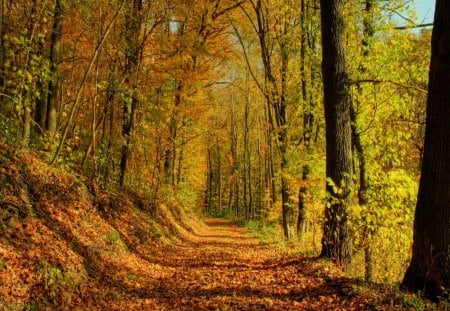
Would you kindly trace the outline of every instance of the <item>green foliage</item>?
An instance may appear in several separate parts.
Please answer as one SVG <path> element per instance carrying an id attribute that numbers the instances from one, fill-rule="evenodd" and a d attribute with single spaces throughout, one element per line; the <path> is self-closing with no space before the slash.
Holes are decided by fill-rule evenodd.
<path id="1" fill-rule="evenodd" d="M 354 230 L 356 253 L 354 267 L 356 275 L 363 275 L 361 270 L 364 266 L 362 257 L 362 249 L 368 242 L 372 247 L 375 267 L 375 279 L 384 282 L 399 282 L 403 276 L 409 259 L 412 237 L 412 227 L 418 186 L 416 179 L 411 177 L 405 170 L 395 170 L 387 173 L 379 172 L 372 176 L 367 194 L 368 204 L 361 206 L 357 204 L 352 205 L 350 221 Z"/>
<path id="2" fill-rule="evenodd" d="M 215 209 L 210 211 L 205 211 L 206 215 L 210 217 L 221 218 L 233 219 L 235 215 L 235 211 L 232 209 L 224 208 L 226 209 L 218 210 Z"/>
<path id="3" fill-rule="evenodd" d="M 46 300 L 45 303 L 46 305 L 62 307 L 66 307 L 70 305 L 70 294 L 68 297 L 68 289 L 73 290 L 74 284 L 73 278 L 69 272 L 65 271 L 61 268 L 52 265 L 45 260 L 41 260 L 40 265 L 38 270 L 42 285 L 44 286 Z M 29 307 L 33 307 L 32 305 Z"/>
<path id="4" fill-rule="evenodd" d="M 106 238 L 106 241 L 113 245 L 120 241 L 121 241 L 121 237 L 118 231 L 117 230 L 113 230 Z"/>
<path id="5" fill-rule="evenodd" d="M 199 208 L 198 209 L 199 203 L 199 199 L 198 192 L 188 186 L 190 185 L 186 183 L 180 183 L 178 186 L 178 191 L 177 189 L 176 195 L 182 208 L 187 211 L 197 212 Z"/>
<path id="6" fill-rule="evenodd" d="M 264 222 L 256 220 L 248 220 L 243 223 L 245 227 L 254 235 L 260 239 L 264 243 L 276 243 L 278 244 L 284 241 L 279 225 L 275 223 Z"/>

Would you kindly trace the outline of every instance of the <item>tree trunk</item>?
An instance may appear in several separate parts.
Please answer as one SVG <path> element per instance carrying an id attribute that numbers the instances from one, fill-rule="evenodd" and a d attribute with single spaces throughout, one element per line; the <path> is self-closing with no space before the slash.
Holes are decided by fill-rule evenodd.
<path id="1" fill-rule="evenodd" d="M 238 166 L 237 151 L 238 141 L 237 124 L 235 108 L 234 99 L 232 96 L 231 101 L 231 105 L 230 109 L 231 115 L 231 145 L 232 165 L 231 169 L 232 183 L 232 195 L 229 196 L 234 198 L 232 205 L 235 211 L 235 215 L 238 216 L 239 214 L 239 187 Z"/>
<path id="2" fill-rule="evenodd" d="M 258 189 L 257 204 L 257 208 L 256 212 L 257 216 L 260 221 L 265 220 L 265 215 L 263 215 L 263 210 L 265 210 L 265 202 L 264 198 L 265 182 L 264 184 L 265 167 L 263 167 L 263 155 L 262 148 L 261 131 L 261 127 L 259 114 L 257 114 L 257 130 L 258 136 L 257 143 L 258 165 L 257 163 L 258 181 Z"/>
<path id="3" fill-rule="evenodd" d="M 176 148 L 176 142 L 178 134 L 178 123 L 179 111 L 182 99 L 181 95 L 183 90 L 183 83 L 180 81 L 175 81 L 176 85 L 176 90 L 174 98 L 174 106 L 170 120 L 169 129 L 169 143 L 167 148 L 165 152 L 165 160 L 164 164 L 165 180 L 175 189 L 175 179 Z"/>
<path id="4" fill-rule="evenodd" d="M 304 165 L 303 167 L 302 180 L 302 185 L 299 190 L 298 197 L 298 208 L 297 229 L 296 227 L 297 235 L 298 239 L 301 240 L 303 239 L 303 234 L 305 233 L 306 215 L 306 200 L 307 188 L 306 183 L 308 179 L 310 171 L 310 169 L 308 165 Z"/>
<path id="5" fill-rule="evenodd" d="M 327 195 L 327 202 L 325 210 L 325 220 L 323 230 L 322 247 L 321 256 L 337 259 L 341 263 L 350 262 L 352 253 L 352 242 L 350 230 L 347 220 L 350 201 L 350 191 L 352 180 L 352 155 L 351 144 L 350 99 L 344 42 L 343 0 L 321 0 L 322 58 L 322 69 L 324 84 L 324 95 L 326 130 L 326 171 L 327 181 L 326 185 Z"/>
<path id="6" fill-rule="evenodd" d="M 277 191 L 276 187 L 274 163 L 272 135 L 273 131 L 271 125 L 270 107 L 266 105 L 264 110 L 265 112 L 265 116 L 267 124 L 265 132 L 265 138 L 267 151 L 265 160 L 266 162 L 266 185 L 267 189 L 270 194 L 270 198 L 271 208 L 277 200 Z"/>
<path id="7" fill-rule="evenodd" d="M 356 96 L 356 103 L 352 103 L 350 112 L 352 135 L 352 145 L 356 153 L 358 161 L 359 180 L 358 195 L 358 203 L 360 206 L 364 206 L 368 204 L 367 196 L 368 182 L 366 174 L 366 158 L 364 148 L 361 140 L 361 136 L 358 130 L 358 117 L 355 106 L 357 106 L 359 102 L 359 95 L 363 95 L 358 84 L 358 93 Z M 374 30 L 372 18 L 374 2 L 374 0 L 366 0 L 363 22 L 362 55 L 362 61 L 359 66 L 359 70 L 362 76 L 365 72 L 366 68 L 364 63 L 369 55 L 370 49 L 370 42 L 374 34 Z M 371 238 L 374 234 L 374 230 L 368 227 L 367 219 L 367 215 L 363 213 L 363 225 L 362 240 L 364 251 L 365 263 L 365 279 L 368 283 L 373 281 L 373 272 L 374 268 L 373 255 L 371 244 Z"/>
<path id="8" fill-rule="evenodd" d="M 447 84 L 450 79 L 450 1 L 436 0 L 436 6 L 432 36 L 431 59 L 428 90 L 426 127 L 422 171 L 415 214 L 412 259 L 402 282 L 403 287 L 414 292 L 420 290 L 424 291 L 431 299 L 436 300 L 445 290 L 448 299 L 448 290 L 450 286 L 450 176 L 450 144 L 448 140 L 450 132 L 450 89 Z"/>
<path id="9" fill-rule="evenodd" d="M 31 127 L 32 129 L 31 122 L 32 124 L 31 110 L 30 97 L 27 93 L 26 96 L 24 105 L 23 118 L 23 128 L 22 143 L 21 143 L 23 147 L 27 147 L 28 146 L 31 134 Z"/>
<path id="10" fill-rule="evenodd" d="M 124 97 L 123 110 L 122 133 L 124 140 L 121 150 L 121 154 L 119 180 L 119 186 L 123 187 L 130 157 L 131 155 L 131 145 L 134 126 L 134 122 L 138 100 L 136 92 L 136 86 L 138 82 L 138 76 L 137 72 L 140 64 L 140 52 L 141 48 L 139 39 L 142 20 L 141 16 L 142 10 L 142 0 L 134 0 L 132 3 L 132 7 L 126 17 L 127 29 L 126 36 L 126 54 L 125 83 L 128 88 L 127 93 Z"/>
<path id="11" fill-rule="evenodd" d="M 5 38 L 7 25 L 7 20 L 6 7 L 5 0 L 1 0 L 1 19 L 0 23 L 1 28 L 0 33 L 0 72 L 4 72 L 5 68 L 6 54 Z M 4 94 L 5 82 L 4 74 L 1 74 L 3 75 L 0 75 L 0 92 Z M 1 96 L 0 99 L 0 103 L 3 102 L 3 96 Z"/>
<path id="12" fill-rule="evenodd" d="M 247 71 L 246 82 L 246 96 L 244 114 L 243 144 L 243 179 L 244 187 L 243 191 L 244 199 L 243 197 L 245 212 L 245 218 L 246 220 L 250 219 L 251 213 L 250 214 L 251 204 L 250 200 L 251 194 L 250 166 L 250 162 L 249 137 L 249 118 L 250 108 L 249 79 Z"/>
<path id="13" fill-rule="evenodd" d="M 25 88 L 25 80 L 22 83 L 22 99 L 23 113 L 22 117 L 23 125 L 23 129 L 21 145 L 27 147 L 29 143 L 31 135 L 32 123 L 32 111 L 34 107 L 32 103 L 32 87 L 28 88 Z M 34 43 L 35 29 L 37 22 L 38 17 L 37 14 L 37 4 L 36 0 L 34 0 L 31 6 L 31 10 L 28 22 L 27 37 L 28 43 L 27 52 L 24 69 L 31 75 L 31 67 L 30 63 L 31 55 L 34 51 L 37 48 L 33 46 Z"/>
<path id="14" fill-rule="evenodd" d="M 306 49 L 308 45 L 309 28 L 307 24 L 308 6 L 307 0 L 301 0 L 301 29 L 300 60 L 301 87 L 302 89 L 303 115 L 303 141 L 305 146 L 309 148 L 312 137 L 314 122 L 314 104 L 311 89 L 312 89 L 307 80 L 306 60 L 307 56 Z"/>
<path id="15" fill-rule="evenodd" d="M 122 134 L 125 140 L 122 146 L 121 151 L 120 170 L 119 179 L 119 183 L 120 187 L 124 187 L 125 178 L 128 167 L 128 163 L 131 155 L 131 151 L 132 135 L 134 127 L 134 121 L 136 109 L 135 110 L 137 98 L 134 96 L 129 97 L 124 100 L 123 111 L 124 115 L 123 117 Z"/>
<path id="16" fill-rule="evenodd" d="M 58 83 L 57 72 L 58 66 L 57 53 L 58 45 L 61 39 L 63 22 L 61 0 L 55 0 L 55 3 L 53 21 L 52 32 L 50 44 L 49 60 L 50 64 L 50 76 L 46 93 L 47 95 L 46 99 L 47 103 L 46 112 L 47 112 L 46 119 L 46 124 L 47 138 L 49 142 L 49 147 L 53 148 L 57 127 L 57 101 Z"/>
<path id="17" fill-rule="evenodd" d="M 218 198 L 218 209 L 220 215 L 222 212 L 222 179 L 221 160 L 221 156 L 219 140 L 217 136 L 216 137 L 217 159 L 217 178 Z"/>
<path id="18" fill-rule="evenodd" d="M 213 185 L 212 186 L 213 178 L 213 171 L 212 173 L 213 168 L 212 164 L 211 153 L 210 149 L 208 147 L 207 153 L 208 157 L 207 168 L 207 187 L 206 202 L 208 214 L 212 212 L 212 199 L 213 189 L 212 191 Z"/>
<path id="19" fill-rule="evenodd" d="M 357 118 L 355 110 L 353 106 L 351 108 L 352 134 L 352 143 L 357 155 L 358 160 L 359 176 L 358 199 L 358 203 L 360 206 L 364 206 L 368 204 L 367 195 L 368 184 L 366 174 L 366 159 L 364 149 L 361 140 L 360 134 L 357 129 Z M 365 279 L 368 283 L 373 281 L 373 271 L 374 267 L 373 258 L 373 253 L 372 248 L 370 242 L 374 230 L 368 228 L 367 219 L 365 215 L 363 215 L 363 226 L 362 239 L 364 251 L 365 263 Z"/>
<path id="20" fill-rule="evenodd" d="M 288 163 L 287 154 L 288 143 L 287 122 L 287 112 L 286 110 L 287 106 L 286 102 L 287 96 L 287 79 L 288 57 L 287 48 L 283 41 L 280 45 L 281 58 L 282 62 L 281 69 L 281 95 L 276 108 L 276 113 L 278 132 L 278 147 L 280 156 L 281 182 L 281 187 L 283 222 L 284 237 L 288 240 L 291 236 L 289 228 L 291 224 L 292 213 L 292 209 L 289 198 L 290 196 L 290 186 L 286 175 Z"/>
<path id="21" fill-rule="evenodd" d="M 289 183 L 286 177 L 282 175 L 281 180 L 281 186 L 282 208 L 282 222 L 284 238 L 287 240 L 291 239 L 290 238 L 289 224 L 288 223 L 290 210 L 291 208 L 289 204 Z"/>

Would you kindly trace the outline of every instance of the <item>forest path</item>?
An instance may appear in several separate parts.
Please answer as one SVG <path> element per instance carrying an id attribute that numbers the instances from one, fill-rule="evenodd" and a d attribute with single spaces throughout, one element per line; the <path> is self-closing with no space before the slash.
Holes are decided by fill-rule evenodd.
<path id="1" fill-rule="evenodd" d="M 193 234 L 192 239 L 182 244 L 164 248 L 160 251 L 152 252 L 152 257 L 148 264 L 159 264 L 167 273 L 154 279 L 140 280 L 147 285 L 139 288 L 123 288 L 121 293 L 102 308 L 121 310 L 298 310 L 354 310 L 373 309 L 373 304 L 364 297 L 357 295 L 352 284 L 347 279 L 336 276 L 330 277 L 318 260 L 313 258 L 283 258 L 272 246 L 262 244 L 245 229 L 223 219 L 206 219 L 206 226 L 200 231 Z"/>

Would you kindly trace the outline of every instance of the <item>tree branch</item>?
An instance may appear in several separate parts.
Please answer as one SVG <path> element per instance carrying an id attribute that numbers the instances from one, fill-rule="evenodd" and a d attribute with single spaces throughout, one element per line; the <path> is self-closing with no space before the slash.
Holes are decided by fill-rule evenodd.
<path id="1" fill-rule="evenodd" d="M 416 24 L 409 26 L 402 26 L 394 27 L 394 29 L 399 30 L 415 29 L 418 28 L 432 27 L 435 24 L 431 23 L 425 23 L 421 24 Z"/>
<path id="2" fill-rule="evenodd" d="M 242 48 L 247 66 L 252 77 L 256 84 L 263 94 L 267 94 L 266 93 L 262 85 L 254 73 L 251 66 L 250 62 L 248 58 L 248 54 L 246 50 L 245 45 L 241 36 L 238 30 L 234 24 L 231 18 L 230 19 L 230 23 L 235 33 Z"/>
<path id="3" fill-rule="evenodd" d="M 67 136 L 70 125 L 72 122 L 77 108 L 80 101 L 82 91 L 83 91 L 89 75 L 97 58 L 101 48 L 102 47 L 112 28 L 112 27 L 121 11 L 123 7 L 127 1 L 123 0 L 119 7 L 115 13 L 107 28 L 105 32 L 98 43 L 96 49 L 84 74 L 83 78 L 77 91 L 74 103 L 72 107 L 70 115 L 59 144 L 57 149 L 50 163 L 52 166 L 58 157 Z"/>
<path id="4" fill-rule="evenodd" d="M 367 79 L 362 79 L 364 80 L 360 80 L 350 81 L 350 85 L 356 85 L 364 83 L 380 84 L 385 83 L 392 84 L 399 87 L 407 89 L 411 89 L 424 94 L 427 94 L 428 92 L 427 90 L 416 86 L 403 84 L 395 81 L 389 80 L 385 80 Z"/>

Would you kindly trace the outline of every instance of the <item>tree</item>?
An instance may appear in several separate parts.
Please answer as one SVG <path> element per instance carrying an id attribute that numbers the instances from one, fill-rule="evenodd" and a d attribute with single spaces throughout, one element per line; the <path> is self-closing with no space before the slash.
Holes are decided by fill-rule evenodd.
<path id="1" fill-rule="evenodd" d="M 123 110 L 123 117 L 122 134 L 124 138 L 124 144 L 122 145 L 120 167 L 119 183 L 122 188 L 124 185 L 125 175 L 127 170 L 129 159 L 131 155 L 131 144 L 134 127 L 136 111 L 138 104 L 137 89 L 138 77 L 138 73 L 142 55 L 141 50 L 142 46 L 139 45 L 142 20 L 141 14 L 143 5 L 142 0 L 136 0 L 132 2 L 132 7 L 127 15 L 127 35 L 126 39 L 127 43 L 126 48 L 126 63 L 125 74 L 126 76 L 125 83 L 129 89 L 124 99 Z"/>
<path id="2" fill-rule="evenodd" d="M 436 0 L 436 6 L 432 36 L 431 59 L 428 89 L 426 126 L 424 150 L 418 197 L 415 214 L 412 258 L 401 285 L 406 289 L 413 291 L 424 290 L 429 297 L 434 300 L 450 287 L 450 174 L 450 145 L 448 141 L 450 134 L 450 90 L 448 83 L 450 76 L 450 2 L 442 0 Z"/>
<path id="3" fill-rule="evenodd" d="M 343 0 L 321 0 L 322 60 L 322 70 L 324 86 L 324 95 L 326 130 L 326 153 L 327 199 L 323 232 L 321 256 L 334 258 L 341 262 L 348 262 L 351 258 L 351 236 L 349 226 L 347 222 L 348 214 L 348 207 L 350 203 L 350 192 L 352 180 L 352 162 L 350 110 L 351 104 L 348 81 L 344 43 L 344 33 Z"/>

